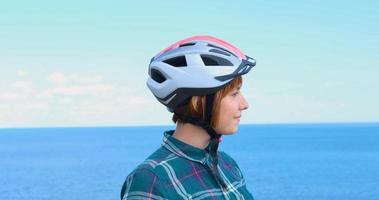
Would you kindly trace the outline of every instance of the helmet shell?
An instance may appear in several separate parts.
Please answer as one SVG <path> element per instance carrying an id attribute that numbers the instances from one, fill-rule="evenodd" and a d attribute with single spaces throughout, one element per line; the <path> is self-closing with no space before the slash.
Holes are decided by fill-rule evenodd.
<path id="1" fill-rule="evenodd" d="M 156 98 L 172 112 L 179 106 L 183 104 L 192 96 L 198 96 L 211 94 L 216 92 L 224 87 L 237 76 L 248 73 L 255 64 L 255 60 L 245 55 L 235 47 L 228 43 L 219 39 L 209 36 L 194 36 L 175 43 L 162 51 L 152 58 L 149 67 L 149 76 L 147 82 L 147 86 Z"/>

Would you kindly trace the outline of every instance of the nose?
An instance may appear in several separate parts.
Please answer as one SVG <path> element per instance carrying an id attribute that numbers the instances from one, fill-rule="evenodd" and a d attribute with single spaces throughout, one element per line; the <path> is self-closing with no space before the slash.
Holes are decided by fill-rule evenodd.
<path id="1" fill-rule="evenodd" d="M 241 94 L 240 109 L 241 110 L 245 110 L 249 108 L 249 104 L 246 100 L 244 96 Z"/>

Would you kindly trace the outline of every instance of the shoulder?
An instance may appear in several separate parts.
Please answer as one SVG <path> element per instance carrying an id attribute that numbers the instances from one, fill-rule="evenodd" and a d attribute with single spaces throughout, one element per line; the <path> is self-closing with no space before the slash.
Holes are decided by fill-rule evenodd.
<path id="1" fill-rule="evenodd" d="M 174 160 L 179 157 L 177 155 L 169 151 L 165 148 L 161 147 L 153 153 L 139 165 L 137 167 L 135 170 L 136 172 L 141 171 L 148 171 L 162 178 L 162 165 L 168 164 Z"/>
<path id="2" fill-rule="evenodd" d="M 148 169 L 144 168 L 140 168 L 135 170 L 130 174 L 129 174 L 124 183 L 121 190 L 121 200 L 128 199 L 166 199 L 166 196 L 161 186 L 160 179 L 154 172 Z"/>
<path id="3" fill-rule="evenodd" d="M 161 165 L 171 159 L 174 155 L 163 148 L 161 147 L 154 152 L 147 158 L 141 163 L 129 174 L 127 178 L 130 177 L 134 177 L 136 181 L 141 179 L 144 180 L 146 179 L 149 180 L 155 177 L 158 177 L 162 179 L 162 176 L 160 176 L 160 171 L 159 169 Z"/>
<path id="4" fill-rule="evenodd" d="M 137 188 L 143 187 L 147 185 L 145 184 L 156 182 L 158 178 L 158 177 L 152 170 L 148 168 L 138 167 L 129 174 L 126 179 L 123 187 L 129 187 L 132 185 Z"/>
<path id="5" fill-rule="evenodd" d="M 154 168 L 146 164 L 142 164 L 139 166 L 128 175 L 122 187 L 121 192 L 121 199 L 165 199 L 166 194 L 165 193 L 163 187 L 165 185 L 163 181 L 165 179 L 157 173 Z"/>
<path id="6" fill-rule="evenodd" d="M 172 155 L 168 153 L 161 148 L 160 148 L 152 154 L 143 162 L 134 169 L 126 178 L 121 190 L 121 198 L 128 199 L 143 199 L 156 196 L 155 200 L 156 199 L 165 199 L 165 196 L 167 196 L 164 191 L 164 184 L 166 186 L 167 178 L 160 168 L 161 164 L 168 160 Z"/>

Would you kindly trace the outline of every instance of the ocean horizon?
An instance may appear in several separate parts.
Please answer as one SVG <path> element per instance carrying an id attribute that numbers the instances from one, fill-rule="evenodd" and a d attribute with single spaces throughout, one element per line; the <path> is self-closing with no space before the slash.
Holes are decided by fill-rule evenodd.
<path id="1" fill-rule="evenodd" d="M 239 165 L 244 174 L 248 188 L 256 199 L 289 199 L 293 200 L 308 199 L 352 199 L 375 200 L 379 199 L 379 123 L 317 123 L 285 124 L 242 124 L 236 134 L 224 137 L 223 141 L 220 145 L 220 149 L 233 157 Z M 140 163 L 155 150 L 160 147 L 164 131 L 176 128 L 172 126 L 165 126 L 156 125 L 150 126 L 57 127 L 0 128 L 0 200 L 46 199 L 119 199 L 121 187 L 127 175 Z"/>

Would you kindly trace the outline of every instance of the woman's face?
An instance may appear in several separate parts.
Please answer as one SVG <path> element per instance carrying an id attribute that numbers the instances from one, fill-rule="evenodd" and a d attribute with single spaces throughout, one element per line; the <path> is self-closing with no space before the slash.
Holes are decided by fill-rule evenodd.
<path id="1" fill-rule="evenodd" d="M 220 115 L 219 120 L 216 127 L 215 128 L 216 132 L 220 134 L 232 134 L 236 132 L 237 132 L 240 119 L 242 115 L 242 111 L 247 109 L 249 106 L 248 102 L 246 101 L 241 92 L 240 89 L 241 85 L 227 94 L 221 101 L 219 109 L 220 109 L 219 113 Z"/>

